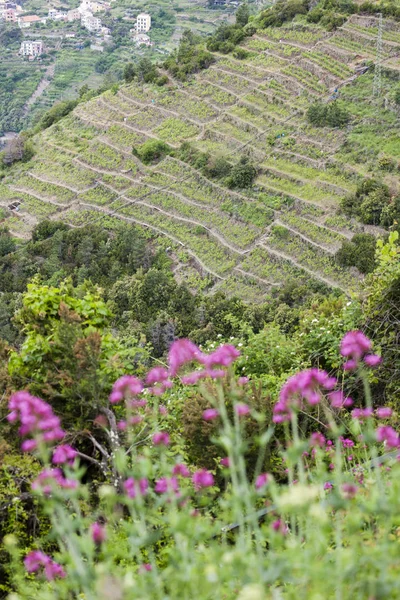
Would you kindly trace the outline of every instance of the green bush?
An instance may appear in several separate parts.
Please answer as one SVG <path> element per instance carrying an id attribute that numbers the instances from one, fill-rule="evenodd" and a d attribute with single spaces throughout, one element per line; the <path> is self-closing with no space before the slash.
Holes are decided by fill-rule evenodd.
<path id="1" fill-rule="evenodd" d="M 155 161 L 160 159 L 171 152 L 171 147 L 163 141 L 152 139 L 145 141 L 142 145 L 132 149 L 133 154 L 139 157 L 141 161 L 145 164 L 149 164 Z"/>
<path id="2" fill-rule="evenodd" d="M 77 106 L 78 102 L 77 100 L 71 100 L 57 103 L 43 115 L 38 125 L 39 129 L 45 129 L 49 127 L 53 124 L 57 122 L 62 118 L 67 115 Z"/>
<path id="3" fill-rule="evenodd" d="M 336 254 L 336 259 L 339 264 L 344 267 L 356 267 L 361 273 L 366 274 L 372 272 L 375 267 L 376 238 L 370 234 L 361 233 L 353 236 L 352 240 L 343 242 L 342 246 Z"/>
<path id="4" fill-rule="evenodd" d="M 307 113 L 307 118 L 311 124 L 317 127 L 329 127 L 334 128 L 338 127 L 341 128 L 348 124 L 350 120 L 350 114 L 335 101 L 327 104 L 319 102 L 315 103 L 308 108 Z"/>
<path id="5" fill-rule="evenodd" d="M 233 188 L 247 188 L 252 186 L 254 180 L 257 175 L 257 170 L 255 166 L 251 163 L 247 157 L 242 157 L 237 164 L 233 166 L 229 176 L 227 182 L 228 187 Z"/>

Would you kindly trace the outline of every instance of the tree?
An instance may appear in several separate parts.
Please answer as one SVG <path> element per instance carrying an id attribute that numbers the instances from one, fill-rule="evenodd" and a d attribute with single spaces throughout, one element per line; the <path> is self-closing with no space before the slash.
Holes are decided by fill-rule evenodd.
<path id="1" fill-rule="evenodd" d="M 247 2 L 246 2 L 242 4 L 241 4 L 237 10 L 236 13 L 236 24 L 242 27 L 243 27 L 248 23 L 250 14 L 249 9 Z"/>
<path id="2" fill-rule="evenodd" d="M 233 166 L 229 177 L 227 181 L 228 187 L 233 188 L 244 188 L 251 187 L 255 178 L 257 174 L 257 170 L 253 164 L 248 161 L 250 160 L 246 157 L 242 157 L 237 164 Z"/>

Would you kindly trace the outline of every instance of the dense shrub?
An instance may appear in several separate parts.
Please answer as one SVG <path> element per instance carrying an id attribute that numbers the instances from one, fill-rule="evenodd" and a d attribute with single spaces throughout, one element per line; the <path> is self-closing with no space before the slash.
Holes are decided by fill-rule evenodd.
<path id="1" fill-rule="evenodd" d="M 242 157 L 232 168 L 228 177 L 227 182 L 228 187 L 233 188 L 246 188 L 251 187 L 257 175 L 257 169 L 250 161 L 247 157 Z"/>
<path id="2" fill-rule="evenodd" d="M 57 122 L 62 118 L 67 115 L 77 106 L 78 102 L 77 100 L 66 101 L 57 103 L 43 115 L 38 125 L 39 129 L 45 129 L 49 127 L 53 124 Z"/>
<path id="3" fill-rule="evenodd" d="M 392 225 L 394 220 L 399 216 L 399 202 L 398 198 L 392 198 L 388 186 L 381 182 L 371 179 L 366 179 L 358 186 L 355 194 L 343 198 L 341 202 L 341 208 L 347 215 L 359 217 L 366 224 L 387 226 Z"/>
<path id="4" fill-rule="evenodd" d="M 167 154 L 171 152 L 171 147 L 166 143 L 160 140 L 153 139 L 149 139 L 138 147 L 134 147 L 132 151 L 134 155 L 138 156 L 143 163 L 149 164 L 157 160 L 159 160 Z"/>
<path id="5" fill-rule="evenodd" d="M 222 24 L 212 36 L 207 40 L 207 49 L 213 52 L 220 52 L 225 54 L 230 52 L 246 37 L 246 33 L 242 26 L 235 24 L 230 25 L 226 24 Z"/>
<path id="6" fill-rule="evenodd" d="M 341 128 L 348 124 L 350 120 L 350 114 L 335 101 L 326 104 L 318 102 L 310 106 L 307 111 L 307 118 L 311 124 L 317 127 L 330 127 L 334 128 L 338 127 Z"/>
<path id="7" fill-rule="evenodd" d="M 261 28 L 265 28 L 277 26 L 278 27 L 287 21 L 292 20 L 297 14 L 306 14 L 308 9 L 308 0 L 278 0 L 272 7 L 260 13 L 257 20 Z"/>
<path id="8" fill-rule="evenodd" d="M 361 233 L 353 236 L 352 240 L 343 242 L 342 246 L 336 254 L 336 260 L 341 266 L 348 267 L 355 266 L 361 273 L 366 274 L 372 272 L 375 267 L 375 260 L 376 238 L 370 234 Z"/>

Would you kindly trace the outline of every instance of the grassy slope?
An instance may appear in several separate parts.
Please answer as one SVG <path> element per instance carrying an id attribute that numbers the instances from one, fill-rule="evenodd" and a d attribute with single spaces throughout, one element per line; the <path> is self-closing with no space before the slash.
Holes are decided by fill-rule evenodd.
<path id="1" fill-rule="evenodd" d="M 385 110 L 382 99 L 372 98 L 373 75 L 367 73 L 341 88 L 340 100 L 355 117 L 348 130 L 315 130 L 306 123 L 304 111 L 316 99 L 327 99 L 334 89 L 353 76 L 355 67 L 373 56 L 376 31 L 363 26 L 363 20 L 355 17 L 333 34 L 304 24 L 260 31 L 242 44 L 250 52 L 245 60 L 239 61 L 230 56 L 216 55 L 217 62 L 188 84 L 173 84 L 167 89 L 123 85 L 116 96 L 109 92 L 77 107 L 74 113 L 36 138 L 37 154 L 31 163 L 18 168 L 0 189 L 0 202 L 5 205 L 17 198 L 23 202 L 20 217 L 11 223 L 16 234 L 24 235 L 38 220 L 49 216 L 79 226 L 95 221 L 114 228 L 123 220 L 139 224 L 172 250 L 182 278 L 186 272 L 195 286 L 194 266 L 200 274 L 197 284 L 206 273 L 214 287 L 254 300 L 289 277 L 319 280 L 322 284 L 349 292 L 359 286 L 359 274 L 340 269 L 332 257 L 343 239 L 350 238 L 361 227 L 336 214 L 340 198 L 355 187 L 362 176 L 373 175 L 386 179 L 394 192 L 399 189 L 399 176 L 377 171 L 377 158 L 383 155 L 399 159 L 399 120 L 390 104 Z M 187 138 L 200 148 L 235 159 L 247 152 L 261 168 L 254 191 L 235 193 L 218 186 L 176 159 L 167 158 L 153 167 L 146 167 L 131 155 L 131 146 L 154 136 L 177 146 Z M 386 63 L 400 70 L 400 59 L 393 56 L 400 51 L 400 31 L 392 28 L 390 44 L 384 46 Z M 391 93 L 392 81 L 383 77 L 383 96 Z"/>

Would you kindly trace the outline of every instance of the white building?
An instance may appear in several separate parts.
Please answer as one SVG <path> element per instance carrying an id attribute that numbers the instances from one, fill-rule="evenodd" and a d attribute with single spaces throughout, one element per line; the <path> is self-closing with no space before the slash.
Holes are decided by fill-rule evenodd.
<path id="1" fill-rule="evenodd" d="M 151 26 L 151 16 L 148 14 L 144 13 L 140 13 L 137 17 L 135 28 L 138 34 L 139 33 L 146 33 L 150 30 Z"/>
<path id="2" fill-rule="evenodd" d="M 91 13 L 87 12 L 83 14 L 82 13 L 81 24 L 90 32 L 96 32 L 100 31 L 102 26 L 101 19 L 94 17 Z"/>
<path id="3" fill-rule="evenodd" d="M 72 9 L 67 12 L 67 20 L 70 22 L 81 19 L 81 14 L 79 10 L 77 9 Z"/>
<path id="4" fill-rule="evenodd" d="M 19 52 L 22 56 L 27 56 L 36 57 L 41 55 L 43 51 L 43 42 L 40 40 L 28 41 L 30 40 L 26 40 L 21 43 L 21 46 Z"/>

